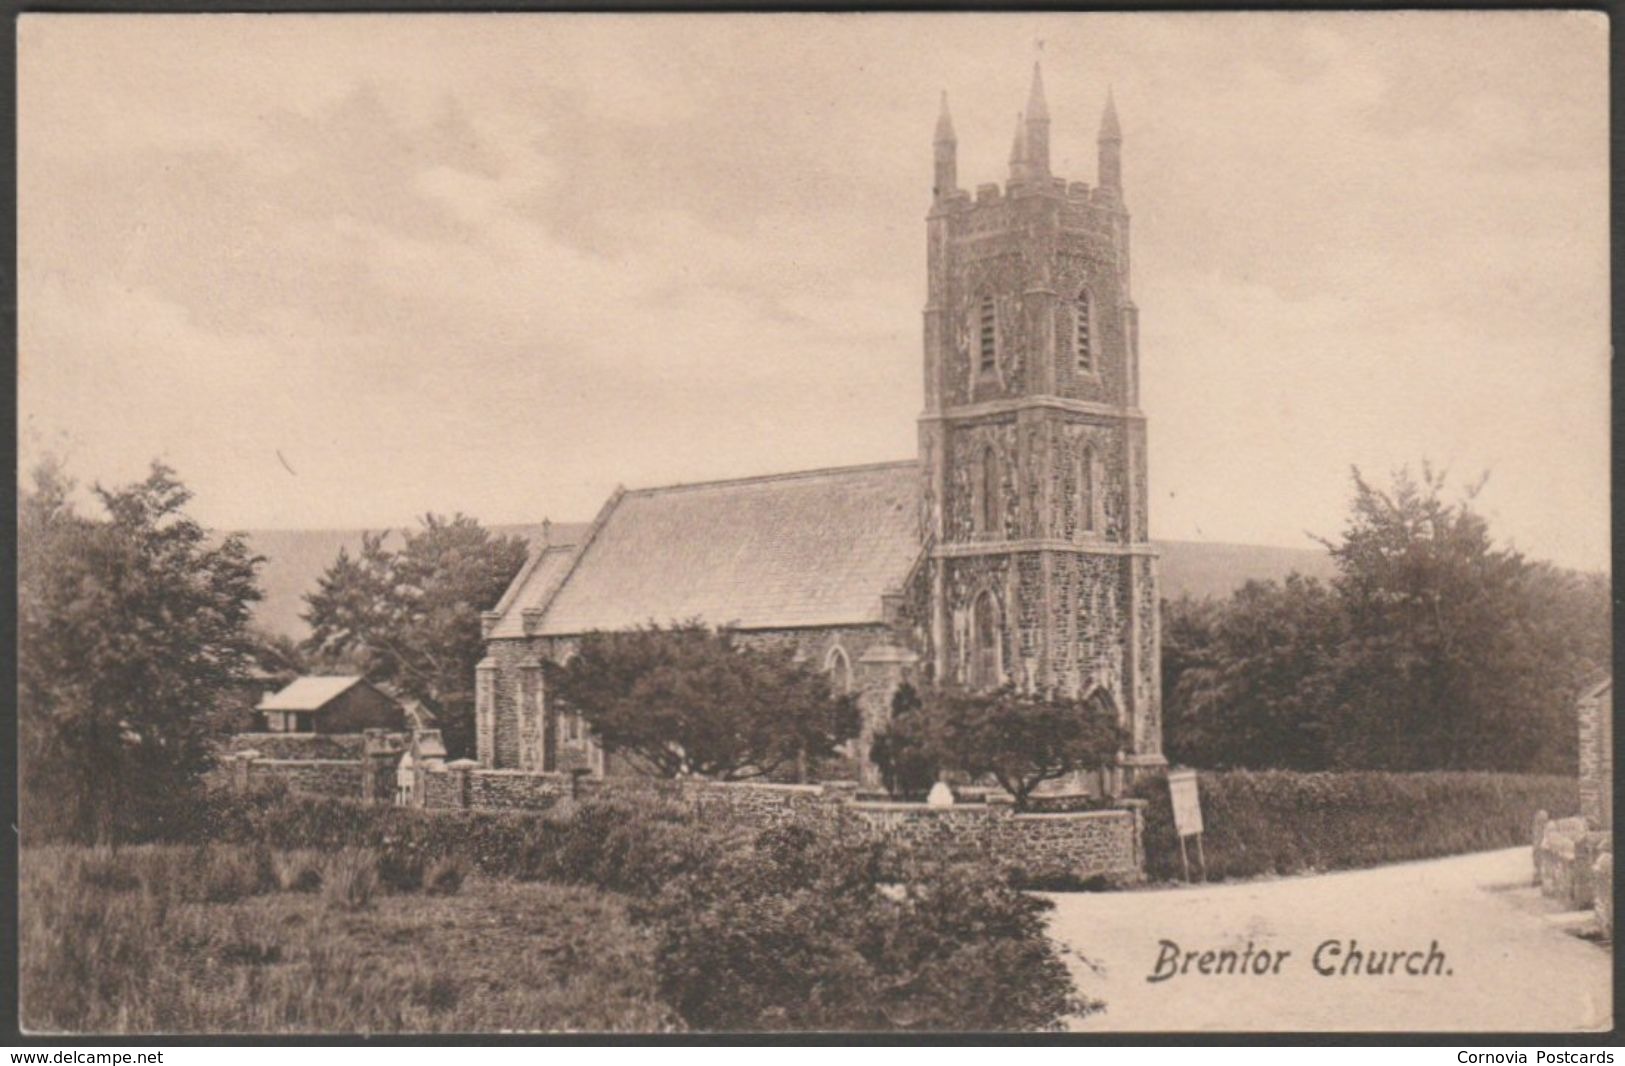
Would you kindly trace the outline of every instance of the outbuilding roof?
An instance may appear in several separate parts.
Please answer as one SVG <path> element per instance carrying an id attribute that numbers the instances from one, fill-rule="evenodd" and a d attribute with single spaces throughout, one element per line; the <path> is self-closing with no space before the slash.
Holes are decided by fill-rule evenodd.
<path id="1" fill-rule="evenodd" d="M 522 608 L 544 608 L 536 633 L 557 636 L 700 619 L 711 624 L 753 629 L 881 623 L 883 594 L 899 587 L 920 554 L 918 463 L 909 461 L 621 492 L 610 501 L 579 548 L 537 560 L 505 595 L 494 635 L 523 636 Z"/>
<path id="2" fill-rule="evenodd" d="M 364 680 L 361 676 L 310 676 L 297 679 L 281 690 L 266 697 L 258 706 L 259 711 L 292 711 L 297 712 L 316 711 Z"/>

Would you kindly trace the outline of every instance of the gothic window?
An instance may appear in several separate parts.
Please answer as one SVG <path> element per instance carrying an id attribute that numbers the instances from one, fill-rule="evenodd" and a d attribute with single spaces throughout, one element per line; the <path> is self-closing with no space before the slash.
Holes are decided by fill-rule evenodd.
<path id="1" fill-rule="evenodd" d="M 1084 703 L 1091 711 L 1121 724 L 1123 716 L 1121 710 L 1113 692 L 1107 687 L 1097 684 L 1088 694 L 1085 698 Z"/>
<path id="2" fill-rule="evenodd" d="M 1093 445 L 1085 444 L 1081 452 L 1078 468 L 1078 515 L 1079 527 L 1085 532 L 1095 532 L 1097 528 L 1098 482 L 1097 459 Z"/>
<path id="3" fill-rule="evenodd" d="M 996 325 L 996 311 L 994 299 L 990 295 L 983 297 L 979 304 L 978 319 L 979 353 L 979 371 L 990 372 L 994 370 L 996 365 L 997 330 Z"/>
<path id="4" fill-rule="evenodd" d="M 991 592 L 985 591 L 974 601 L 972 623 L 972 648 L 969 683 L 973 689 L 995 689 L 1002 681 L 1000 624 L 997 604 Z"/>
<path id="5" fill-rule="evenodd" d="M 1079 293 L 1075 300 L 1074 309 L 1074 343 L 1077 369 L 1084 373 L 1093 373 L 1095 368 L 1092 300 L 1087 288 Z"/>
<path id="6" fill-rule="evenodd" d="M 1000 493 L 998 459 L 993 446 L 986 446 L 983 451 L 978 471 L 977 500 L 978 512 L 976 516 L 980 532 L 993 534 L 1003 526 L 1000 520 Z"/>
<path id="7" fill-rule="evenodd" d="M 826 658 L 825 669 L 829 675 L 831 690 L 838 695 L 846 695 L 852 692 L 852 672 L 849 660 L 843 649 L 837 645 L 831 648 Z"/>

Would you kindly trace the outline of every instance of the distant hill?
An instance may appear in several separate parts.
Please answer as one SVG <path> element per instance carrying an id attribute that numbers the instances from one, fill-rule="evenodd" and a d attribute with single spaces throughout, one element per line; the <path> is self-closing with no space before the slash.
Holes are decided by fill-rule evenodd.
<path id="1" fill-rule="evenodd" d="M 1162 596 L 1173 600 L 1186 593 L 1197 598 L 1227 596 L 1250 580 L 1281 580 L 1294 571 L 1310 577 L 1328 580 L 1336 574 L 1334 562 L 1325 549 L 1312 547 L 1296 548 L 1256 545 L 1184 541 L 1160 541 L 1155 544 L 1162 552 L 1159 569 Z"/>
<path id="2" fill-rule="evenodd" d="M 1162 595 L 1170 600 L 1186 593 L 1196 597 L 1225 596 L 1249 580 L 1280 579 L 1294 571 L 1326 580 L 1335 572 L 1330 557 L 1321 549 L 1181 541 L 1159 541 Z M 268 558 L 261 569 L 261 586 L 266 595 L 254 612 L 258 627 L 299 640 L 308 635 L 308 625 L 299 617 L 305 608 L 303 596 L 316 588 L 318 579 L 343 548 L 359 551 L 363 530 L 261 530 L 248 533 L 252 549 Z M 523 536 L 533 545 L 541 543 L 542 525 L 490 526 L 495 534 Z M 587 523 L 553 523 L 550 540 L 565 544 L 585 534 Z"/>
<path id="3" fill-rule="evenodd" d="M 364 532 L 376 532 L 376 529 L 354 530 L 252 530 L 246 534 L 253 551 L 267 558 L 260 570 L 260 585 L 265 595 L 254 611 L 254 623 L 263 630 L 301 640 L 309 634 L 309 627 L 300 616 L 305 609 L 304 595 L 316 589 L 320 575 L 334 562 L 341 548 L 347 548 L 354 556 L 360 549 Z M 543 526 L 538 524 L 488 526 L 492 534 L 522 536 L 534 546 L 541 542 Z M 585 523 L 554 523 L 550 530 L 553 543 L 565 543 L 583 534 L 589 526 Z M 399 542 L 399 531 L 392 531 L 388 540 Z"/>

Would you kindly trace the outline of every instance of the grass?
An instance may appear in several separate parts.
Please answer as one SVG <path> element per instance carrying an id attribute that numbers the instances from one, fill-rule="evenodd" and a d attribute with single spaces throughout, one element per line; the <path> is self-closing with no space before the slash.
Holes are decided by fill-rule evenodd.
<path id="1" fill-rule="evenodd" d="M 598 889 L 441 875 L 429 892 L 382 893 L 374 867 L 359 849 L 322 858 L 257 848 L 211 845 L 200 847 L 141 846 L 110 851 L 69 847 L 31 848 L 22 852 L 20 887 L 22 1025 L 33 1033 L 387 1033 L 503 1031 L 661 1031 L 676 1025 L 655 994 L 650 933 L 630 922 L 623 898 Z"/>

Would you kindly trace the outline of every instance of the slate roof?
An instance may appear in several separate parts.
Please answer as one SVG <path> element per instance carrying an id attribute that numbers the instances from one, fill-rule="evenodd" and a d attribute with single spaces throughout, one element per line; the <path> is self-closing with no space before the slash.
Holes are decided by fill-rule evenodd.
<path id="1" fill-rule="evenodd" d="M 565 577 L 576 554 L 576 547 L 572 545 L 549 545 L 533 556 L 497 608 L 503 615 L 489 635 L 494 638 L 524 637 L 521 612 L 525 609 L 545 606 L 557 590 Z"/>
<path id="2" fill-rule="evenodd" d="M 698 618 L 751 630 L 882 622 L 881 594 L 899 587 L 920 553 L 917 462 L 909 461 L 630 491 L 611 499 L 581 547 L 562 561 L 543 556 L 504 598 L 503 616 L 493 634 L 522 635 L 521 606 L 546 606 L 538 633 L 557 636 Z"/>
<path id="3" fill-rule="evenodd" d="M 298 678 L 281 690 L 263 699 L 258 706 L 259 710 L 274 711 L 316 711 L 363 680 L 360 676 L 312 676 Z"/>

